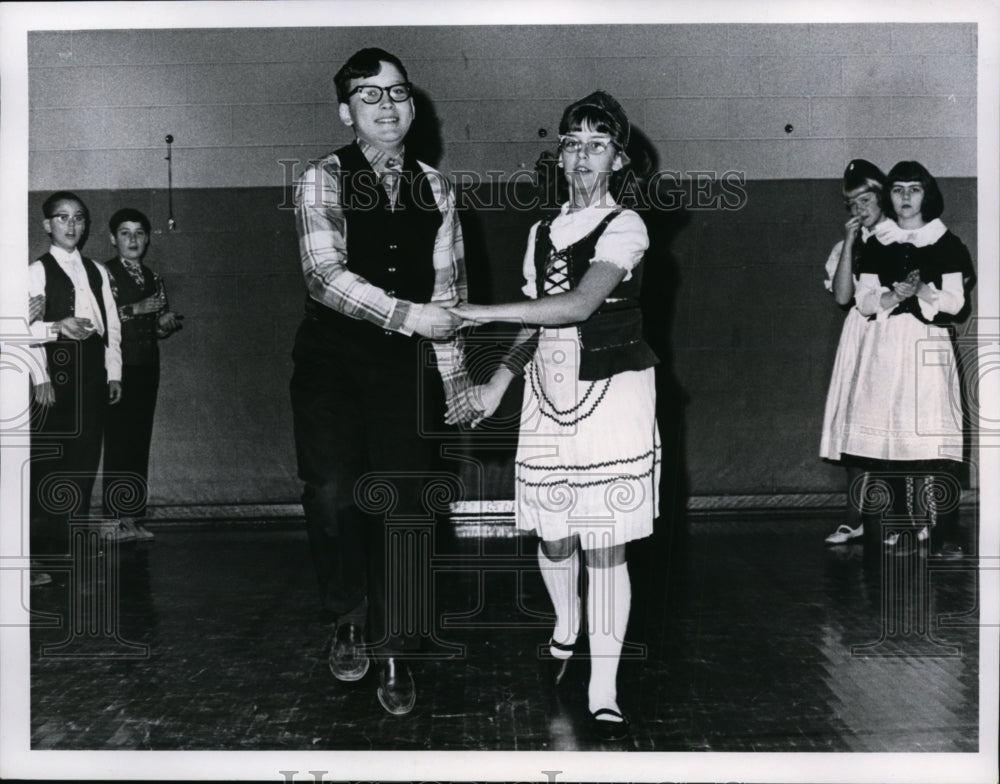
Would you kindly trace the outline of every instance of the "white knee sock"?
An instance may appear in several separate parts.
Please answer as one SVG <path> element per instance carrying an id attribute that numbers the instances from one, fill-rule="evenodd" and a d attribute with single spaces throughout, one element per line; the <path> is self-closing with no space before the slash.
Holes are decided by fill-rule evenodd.
<path id="1" fill-rule="evenodd" d="M 591 660 L 591 673 L 588 694 L 589 711 L 593 712 L 602 708 L 608 708 L 618 711 L 616 681 L 621 651 L 628 622 L 631 599 L 631 590 L 627 563 L 607 568 L 587 567 L 588 581 L 588 619 Z"/>
<path id="2" fill-rule="evenodd" d="M 572 645 L 576 640 L 579 632 L 581 619 L 580 600 L 578 589 L 579 565 L 579 551 L 574 551 L 568 558 L 557 561 L 547 557 L 539 544 L 538 558 L 541 574 L 556 613 L 556 624 L 552 637 L 553 641 L 566 645 Z M 550 648 L 552 655 L 558 658 L 568 658 L 572 653 L 554 648 Z"/>

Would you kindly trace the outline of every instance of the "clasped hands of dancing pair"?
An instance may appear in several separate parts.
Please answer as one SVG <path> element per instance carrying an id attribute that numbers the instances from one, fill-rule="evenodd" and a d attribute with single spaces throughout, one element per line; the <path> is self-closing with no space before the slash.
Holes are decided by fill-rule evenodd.
<path id="1" fill-rule="evenodd" d="M 446 404 L 445 423 L 451 425 L 467 425 L 474 428 L 494 414 L 499 406 L 505 391 L 488 383 L 483 384 L 471 384 L 450 397 Z M 436 306 L 445 317 L 433 328 L 434 340 L 449 340 L 457 333 L 494 320 L 495 318 L 485 316 L 477 305 L 461 302 L 450 306 Z"/>

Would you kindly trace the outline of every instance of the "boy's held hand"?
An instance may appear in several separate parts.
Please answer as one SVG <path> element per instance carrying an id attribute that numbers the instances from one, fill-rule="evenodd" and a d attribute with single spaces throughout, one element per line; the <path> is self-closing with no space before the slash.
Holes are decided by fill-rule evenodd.
<path id="1" fill-rule="evenodd" d="M 122 394 L 122 386 L 120 381 L 112 380 L 108 382 L 108 401 L 110 405 L 116 404 L 121 400 Z"/>
<path id="2" fill-rule="evenodd" d="M 446 424 L 468 424 L 473 428 L 492 415 L 498 408 L 505 392 L 505 386 L 492 383 L 489 383 L 468 388 L 457 394 L 447 402 L 446 419 Z"/>
<path id="3" fill-rule="evenodd" d="M 427 303 L 422 306 L 421 312 L 414 330 L 419 335 L 436 340 L 444 340 L 450 338 L 462 324 L 461 320 L 451 312 L 433 303 Z"/>
<path id="4" fill-rule="evenodd" d="M 72 316 L 63 319 L 57 323 L 59 331 L 64 336 L 74 339 L 84 339 L 94 332 L 95 328 L 92 322 L 88 319 Z"/>

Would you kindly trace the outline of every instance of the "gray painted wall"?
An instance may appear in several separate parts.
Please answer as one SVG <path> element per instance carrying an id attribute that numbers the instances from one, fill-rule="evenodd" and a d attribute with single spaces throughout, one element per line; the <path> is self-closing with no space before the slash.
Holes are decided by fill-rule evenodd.
<path id="1" fill-rule="evenodd" d="M 288 501 L 298 496 L 287 394 L 291 343 L 303 298 L 293 227 L 282 191 L 295 167 L 349 139 L 332 104 L 332 73 L 360 46 L 379 45 L 402 56 L 422 94 L 420 106 L 441 150 L 440 169 L 461 178 L 503 179 L 532 170 L 538 155 L 551 146 L 564 104 L 600 86 L 619 96 L 665 170 L 744 173 L 748 198 L 740 210 L 692 210 L 676 224 L 648 274 L 669 313 L 662 329 L 670 349 L 666 369 L 688 401 L 676 414 L 684 435 L 682 462 L 694 495 L 839 491 L 844 474 L 816 457 L 825 389 L 843 316 L 822 288 L 823 264 L 844 223 L 838 179 L 848 158 L 868 157 L 887 168 L 900 158 L 917 158 L 943 181 L 947 221 L 976 255 L 976 31 L 974 25 L 724 25 L 473 27 L 38 32 L 29 34 L 31 252 L 45 250 L 38 206 L 48 190 L 67 188 L 82 193 L 95 215 L 87 253 L 99 259 L 111 254 L 102 227 L 113 209 L 128 203 L 148 212 L 155 226 L 149 264 L 165 275 L 174 306 L 188 317 L 185 330 L 163 345 L 163 377 L 152 461 L 151 492 L 154 503 Z M 519 259 L 531 215 L 508 208 L 467 212 L 470 276 L 480 299 L 516 291 Z M 166 133 L 173 133 L 175 232 L 167 232 Z M 503 450 L 485 468 L 495 487 L 507 481 Z"/>

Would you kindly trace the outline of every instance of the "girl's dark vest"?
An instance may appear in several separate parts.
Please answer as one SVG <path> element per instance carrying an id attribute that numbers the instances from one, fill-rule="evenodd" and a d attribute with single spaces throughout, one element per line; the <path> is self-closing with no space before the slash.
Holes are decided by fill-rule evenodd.
<path id="1" fill-rule="evenodd" d="M 59 321 L 75 314 L 75 288 L 71 279 L 63 270 L 51 253 L 46 253 L 38 259 L 43 265 L 46 277 L 45 294 L 45 311 L 42 321 L 49 322 Z M 107 317 L 102 290 L 102 278 L 95 262 L 90 259 L 80 256 L 87 275 L 89 285 L 99 309 L 104 328 L 103 340 L 106 346 L 108 341 L 107 326 Z M 54 347 L 53 343 L 71 339 L 60 335 L 57 341 L 46 343 L 47 350 Z"/>
<path id="2" fill-rule="evenodd" d="M 122 320 L 122 335 L 121 339 L 122 361 L 124 365 L 157 365 L 159 360 L 158 340 L 156 334 L 158 314 L 150 313 L 131 316 Z M 153 295 L 157 288 L 157 281 L 154 273 L 145 266 L 141 266 L 143 277 L 143 285 L 139 286 L 126 269 L 119 258 L 115 257 L 105 265 L 113 281 L 116 303 L 119 309 L 133 304 Z"/>
<path id="3" fill-rule="evenodd" d="M 885 246 L 872 236 L 862 246 L 859 268 L 862 273 L 877 274 L 881 285 L 891 289 L 894 282 L 903 281 L 912 270 L 919 270 L 921 279 L 924 283 L 933 284 L 940 290 L 942 286 L 942 275 L 961 271 L 966 297 L 974 284 L 975 276 L 970 254 L 962 241 L 949 230 L 936 242 L 930 245 L 917 247 L 909 243 L 893 243 Z M 908 313 L 924 323 L 942 325 L 955 322 L 956 314 L 939 313 L 929 322 L 922 314 L 917 297 L 913 296 L 902 302 L 890 313 L 890 317 Z M 874 314 L 868 320 L 876 319 Z"/>
<path id="4" fill-rule="evenodd" d="M 404 158 L 396 208 L 392 211 L 388 196 L 378 177 L 356 143 L 335 151 L 341 166 L 340 181 L 341 203 L 346 220 L 347 268 L 392 296 L 418 303 L 430 302 L 434 289 L 435 275 L 433 260 L 435 239 L 443 220 L 428 178 L 422 171 L 417 161 L 407 153 Z M 307 298 L 306 315 L 336 329 L 344 339 L 382 349 L 388 341 L 406 340 L 406 335 L 386 330 L 368 320 L 352 318 Z"/>
<path id="5" fill-rule="evenodd" d="M 643 337 L 643 322 L 639 302 L 643 262 L 640 261 L 632 270 L 630 279 L 622 281 L 608 297 L 606 301 L 586 320 L 578 324 L 581 352 L 578 378 L 585 381 L 603 379 L 620 372 L 644 370 L 658 363 L 658 359 Z M 597 225 L 592 232 L 558 253 L 567 257 L 570 286 L 576 288 L 589 268 L 598 240 L 608 225 L 621 211 L 616 209 Z M 543 297 L 546 273 L 555 252 L 550 239 L 550 221 L 543 221 L 536 230 L 535 257 L 537 296 Z"/>

